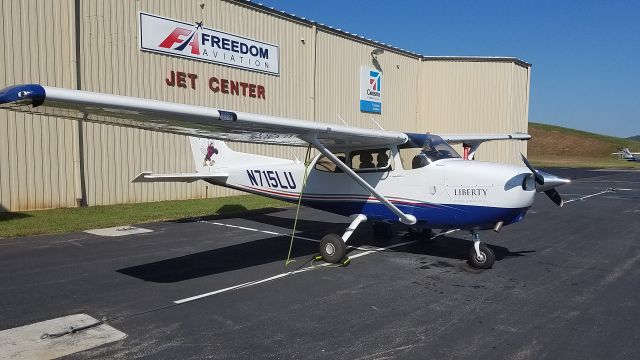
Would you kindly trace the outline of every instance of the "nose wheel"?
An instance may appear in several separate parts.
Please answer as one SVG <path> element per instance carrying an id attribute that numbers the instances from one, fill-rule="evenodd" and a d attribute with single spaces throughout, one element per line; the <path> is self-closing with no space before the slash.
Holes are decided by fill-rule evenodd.
<path id="1" fill-rule="evenodd" d="M 474 241 L 473 247 L 470 248 L 469 255 L 469 264 L 473 267 L 480 269 L 488 269 L 492 267 L 495 261 L 495 255 L 492 249 L 481 243 L 479 237 L 479 233 L 473 232 L 472 234 Z"/>

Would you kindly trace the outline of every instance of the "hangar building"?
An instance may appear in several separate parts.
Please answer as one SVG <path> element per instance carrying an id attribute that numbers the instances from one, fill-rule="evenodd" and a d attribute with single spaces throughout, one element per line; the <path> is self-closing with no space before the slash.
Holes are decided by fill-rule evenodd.
<path id="1" fill-rule="evenodd" d="M 375 121 L 388 130 L 441 133 L 527 132 L 528 117 L 530 64 L 516 58 L 488 57 L 435 57 L 418 54 L 247 1 L 215 0 L 155 1 L 1 0 L 3 29 L 0 62 L 0 87 L 23 83 L 29 83 L 169 101 L 329 123 L 341 123 L 339 117 L 352 126 L 376 128 Z M 7 211 L 211 197 L 236 193 L 199 182 L 188 184 L 131 184 L 131 180 L 141 171 L 170 172 L 193 172 L 193 163 L 187 137 L 4 111 L 0 111 L 0 211 Z M 477 154 L 476 159 L 518 163 L 518 152 L 526 153 L 526 141 L 484 143 Z M 289 158 L 303 156 L 302 150 L 278 146 L 231 144 L 235 149 Z"/>

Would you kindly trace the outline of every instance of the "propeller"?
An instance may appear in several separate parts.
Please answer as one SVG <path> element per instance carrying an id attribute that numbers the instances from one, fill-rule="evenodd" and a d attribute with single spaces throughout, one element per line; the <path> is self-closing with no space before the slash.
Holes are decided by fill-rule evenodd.
<path id="1" fill-rule="evenodd" d="M 562 207 L 564 203 L 564 201 L 562 197 L 555 188 L 555 187 L 569 182 L 569 180 L 557 177 L 550 174 L 545 174 L 550 177 L 550 181 L 545 187 L 545 176 L 534 168 L 525 156 L 521 154 L 522 159 L 527 168 L 531 171 L 537 184 L 535 189 L 539 192 L 544 192 L 546 196 L 554 202 L 557 206 Z"/>
<path id="2" fill-rule="evenodd" d="M 545 195 L 547 195 L 557 206 L 562 207 L 564 203 L 564 201 L 562 197 L 555 188 L 554 188 L 544 191 Z"/>
<path id="3" fill-rule="evenodd" d="M 527 167 L 533 174 L 536 182 L 540 185 L 544 185 L 544 177 L 540 174 L 538 172 L 531 164 L 526 157 L 522 154 L 521 155 L 522 159 L 524 163 Z"/>

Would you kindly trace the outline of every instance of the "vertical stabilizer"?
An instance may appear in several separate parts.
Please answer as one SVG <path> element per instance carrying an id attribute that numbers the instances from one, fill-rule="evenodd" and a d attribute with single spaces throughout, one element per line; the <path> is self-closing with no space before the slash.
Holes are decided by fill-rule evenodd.
<path id="1" fill-rule="evenodd" d="M 243 167 L 249 164 L 289 164 L 294 162 L 292 160 L 270 157 L 234 151 L 226 145 L 224 141 L 205 138 L 189 137 L 195 168 L 197 172 L 213 172 L 214 170 L 238 167 Z"/>

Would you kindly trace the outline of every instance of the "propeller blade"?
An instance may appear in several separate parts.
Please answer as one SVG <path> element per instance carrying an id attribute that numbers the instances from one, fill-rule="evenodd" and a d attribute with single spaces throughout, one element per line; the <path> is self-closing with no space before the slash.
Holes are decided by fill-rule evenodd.
<path id="1" fill-rule="evenodd" d="M 554 188 L 544 191 L 545 195 L 547 195 L 554 203 L 560 207 L 562 207 L 564 202 L 561 196 L 555 188 Z"/>
<path id="2" fill-rule="evenodd" d="M 538 172 L 531 164 L 526 157 L 522 154 L 521 155 L 522 159 L 524 163 L 529 169 L 533 174 L 536 182 L 540 185 L 544 185 L 544 177 L 540 174 Z"/>

